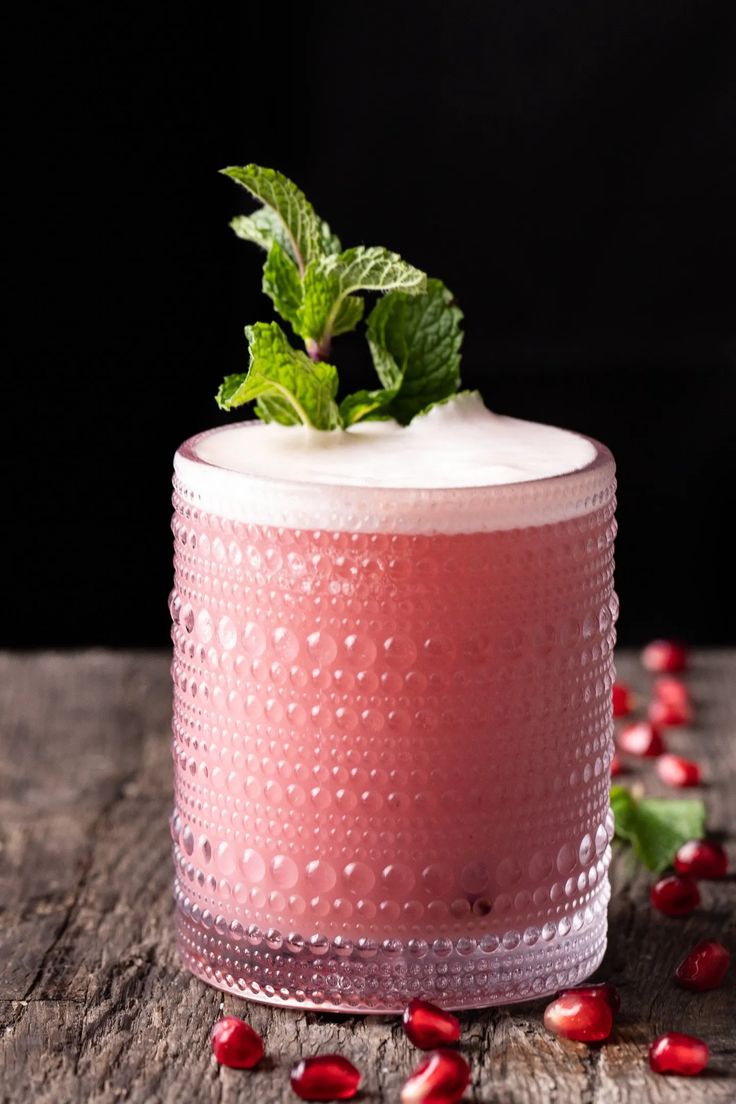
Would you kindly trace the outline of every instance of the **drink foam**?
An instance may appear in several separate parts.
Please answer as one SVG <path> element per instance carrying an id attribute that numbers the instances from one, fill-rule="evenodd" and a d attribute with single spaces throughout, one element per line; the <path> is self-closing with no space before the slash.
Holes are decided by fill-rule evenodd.
<path id="1" fill-rule="evenodd" d="M 590 439 L 563 429 L 495 414 L 485 407 L 478 393 L 464 393 L 402 427 L 391 420 L 361 423 L 345 431 L 322 432 L 299 427 L 248 422 L 209 430 L 185 442 L 174 457 L 179 485 L 200 508 L 242 522 L 296 528 L 429 533 L 476 532 L 550 523 L 588 512 L 609 483 L 614 463 L 607 450 Z"/>

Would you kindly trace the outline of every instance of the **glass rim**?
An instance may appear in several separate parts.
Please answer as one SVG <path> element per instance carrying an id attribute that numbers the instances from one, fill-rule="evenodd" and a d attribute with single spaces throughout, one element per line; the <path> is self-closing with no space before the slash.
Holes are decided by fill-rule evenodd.
<path id="1" fill-rule="evenodd" d="M 212 471 L 224 473 L 229 482 L 259 483 L 276 488 L 314 488 L 315 491 L 357 493 L 370 496 L 424 496 L 441 497 L 445 495 L 454 498 L 481 494 L 491 496 L 496 491 L 503 498 L 516 489 L 533 491 L 537 488 L 545 488 L 587 476 L 610 466 L 613 474 L 616 466 L 613 455 L 606 445 L 594 438 L 576 431 L 564 430 L 594 446 L 596 456 L 585 466 L 561 473 L 532 479 L 510 481 L 496 484 L 469 484 L 457 486 L 420 487 L 331 482 L 308 479 L 287 479 L 256 473 L 243 472 L 205 459 L 196 453 L 195 448 L 199 442 L 219 432 L 260 427 L 264 424 L 257 419 L 246 419 L 233 424 L 212 427 L 191 436 L 183 441 L 176 450 L 175 459 L 180 456 L 189 463 Z"/>

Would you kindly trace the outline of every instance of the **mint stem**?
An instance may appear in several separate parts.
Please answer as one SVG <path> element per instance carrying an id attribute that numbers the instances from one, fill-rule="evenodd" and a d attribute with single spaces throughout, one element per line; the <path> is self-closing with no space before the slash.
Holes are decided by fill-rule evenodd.
<path id="1" fill-rule="evenodd" d="M 305 343 L 307 353 L 312 361 L 319 362 L 326 359 L 330 355 L 331 341 L 329 337 L 323 338 L 322 341 L 318 342 L 312 338 L 308 338 Z"/>

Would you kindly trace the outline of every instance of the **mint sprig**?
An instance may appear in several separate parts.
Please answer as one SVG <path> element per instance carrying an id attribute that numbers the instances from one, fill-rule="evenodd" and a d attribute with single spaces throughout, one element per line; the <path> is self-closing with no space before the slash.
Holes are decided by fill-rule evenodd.
<path id="1" fill-rule="evenodd" d="M 423 272 L 383 246 L 359 246 L 346 249 L 295 184 L 278 171 L 254 165 L 221 170 L 263 204 L 254 213 L 233 218 L 230 225 L 238 236 L 256 244 L 267 252 L 262 286 L 278 313 L 304 343 L 306 352 L 293 348 L 277 323 L 246 326 L 250 360 L 247 372 L 226 377 L 216 397 L 220 407 L 227 410 L 255 400 L 257 414 L 265 420 L 289 425 L 301 422 L 318 429 L 344 428 L 367 418 L 393 418 L 406 425 L 414 415 L 453 395 L 460 386 L 461 312 L 440 280 L 429 280 Z M 381 387 L 348 395 L 336 406 L 337 370 L 325 360 L 330 356 L 333 338 L 356 328 L 364 316 L 364 292 L 377 292 L 383 295 L 369 316 L 367 337 Z"/>
<path id="2" fill-rule="evenodd" d="M 610 797 L 615 820 L 615 833 L 617 837 L 630 843 L 637 858 L 650 870 L 658 873 L 672 865 L 676 853 L 683 844 L 690 840 L 704 838 L 706 823 L 705 805 L 698 799 L 682 799 L 636 798 L 625 786 L 613 785 Z"/>

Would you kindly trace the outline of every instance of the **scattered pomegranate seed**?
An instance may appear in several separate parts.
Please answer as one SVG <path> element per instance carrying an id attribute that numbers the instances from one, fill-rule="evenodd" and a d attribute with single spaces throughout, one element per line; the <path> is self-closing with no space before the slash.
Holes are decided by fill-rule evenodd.
<path id="1" fill-rule="evenodd" d="M 614 1017 L 619 1013 L 621 1004 L 620 995 L 617 989 L 610 983 L 605 982 L 581 986 L 568 990 L 564 990 L 560 995 L 568 993 L 575 993 L 604 1000 L 608 1005 Z"/>
<path id="2" fill-rule="evenodd" d="M 438 1049 L 428 1053 L 415 1069 L 403 1085 L 400 1097 L 402 1104 L 454 1104 L 461 1099 L 470 1079 L 470 1069 L 467 1062 L 457 1051 L 446 1049 Z"/>
<path id="3" fill-rule="evenodd" d="M 403 1013 L 403 1025 L 405 1033 L 413 1044 L 423 1050 L 428 1050 L 457 1042 L 460 1036 L 460 1024 L 457 1017 L 429 1002 L 417 998 L 410 1001 Z"/>
<path id="4" fill-rule="evenodd" d="M 664 754 L 657 759 L 656 768 L 660 779 L 667 784 L 674 787 L 687 787 L 699 785 L 701 781 L 701 769 L 698 763 L 673 754 Z"/>
<path id="5" fill-rule="evenodd" d="M 690 990 L 703 991 L 719 987 L 727 972 L 731 958 L 730 951 L 716 940 L 702 940 L 694 946 L 687 956 L 682 960 L 675 971 L 675 975 L 680 985 Z"/>
<path id="6" fill-rule="evenodd" d="M 673 1073 L 686 1076 L 698 1075 L 706 1066 L 709 1058 L 709 1049 L 706 1043 L 694 1037 L 676 1032 L 670 1032 L 656 1039 L 651 1045 L 649 1051 L 649 1064 L 656 1073 Z"/>
<path id="7" fill-rule="evenodd" d="M 566 990 L 546 1007 L 544 1014 L 544 1023 L 546 1028 L 554 1034 L 580 1042 L 599 1042 L 608 1038 L 613 1028 L 613 1010 L 607 999 L 601 994 L 592 994 L 584 989 Z"/>
<path id="8" fill-rule="evenodd" d="M 623 683 L 616 682 L 613 686 L 612 691 L 613 716 L 617 718 L 626 716 L 631 713 L 633 706 L 633 696 L 629 687 Z"/>
<path id="9" fill-rule="evenodd" d="M 700 894 L 696 883 L 689 877 L 682 875 L 669 875 L 658 881 L 651 889 L 650 899 L 653 906 L 666 915 L 676 917 L 687 915 L 695 909 L 700 902 Z"/>
<path id="10" fill-rule="evenodd" d="M 703 840 L 691 840 L 681 846 L 676 854 L 674 862 L 675 869 L 680 873 L 689 875 L 694 878 L 715 879 L 724 877 L 728 870 L 728 856 L 722 845 L 711 841 Z"/>
<path id="11" fill-rule="evenodd" d="M 653 688 L 653 697 L 660 701 L 682 706 L 684 708 L 692 706 L 689 689 L 682 680 L 671 676 L 663 676 L 655 680 Z"/>
<path id="12" fill-rule="evenodd" d="M 617 742 L 619 750 L 631 755 L 642 757 L 657 757 L 665 751 L 665 745 L 659 729 L 649 722 L 641 721 L 624 728 L 619 734 Z"/>
<path id="13" fill-rule="evenodd" d="M 674 641 L 662 640 L 655 640 L 646 646 L 642 653 L 642 663 L 646 670 L 655 673 L 677 673 L 683 671 L 687 665 L 687 651 L 683 645 Z"/>
<path id="14" fill-rule="evenodd" d="M 327 1054 L 314 1057 L 304 1058 L 295 1064 L 291 1071 L 290 1078 L 292 1089 L 302 1099 L 308 1101 L 326 1101 L 351 1099 L 357 1093 L 361 1079 L 361 1075 L 354 1065 L 345 1058 L 336 1054 Z"/>
<path id="15" fill-rule="evenodd" d="M 623 773 L 623 768 L 618 758 L 615 754 L 612 758 L 610 769 L 611 777 L 616 777 Z"/>
<path id="16" fill-rule="evenodd" d="M 659 699 L 655 699 L 648 705 L 648 716 L 652 724 L 664 726 L 679 726 L 691 723 L 693 718 L 692 710 L 689 704 Z"/>
<path id="17" fill-rule="evenodd" d="M 253 1068 L 264 1056 L 263 1040 L 248 1023 L 234 1016 L 228 1016 L 217 1022 L 211 1031 L 211 1045 L 215 1058 L 220 1065 L 241 1069 Z"/>

